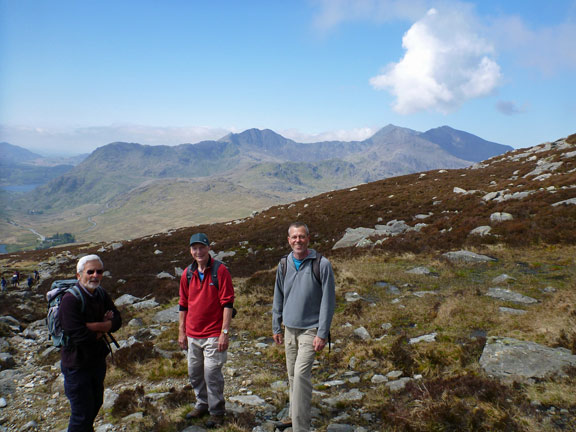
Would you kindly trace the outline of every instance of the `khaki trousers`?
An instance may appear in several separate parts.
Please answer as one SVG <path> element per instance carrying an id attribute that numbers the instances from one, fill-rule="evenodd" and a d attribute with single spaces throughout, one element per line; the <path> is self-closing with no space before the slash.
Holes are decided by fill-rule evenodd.
<path id="1" fill-rule="evenodd" d="M 289 380 L 290 392 L 290 416 L 292 420 L 292 428 L 293 432 L 306 432 L 310 431 L 312 388 L 311 372 L 315 356 L 315 352 L 313 346 L 313 340 L 317 333 L 317 329 L 297 329 L 285 327 L 285 342 L 286 362 Z"/>

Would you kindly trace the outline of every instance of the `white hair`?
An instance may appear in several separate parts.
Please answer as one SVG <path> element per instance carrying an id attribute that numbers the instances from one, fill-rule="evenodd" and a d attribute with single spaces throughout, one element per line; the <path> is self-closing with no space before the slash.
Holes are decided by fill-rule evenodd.
<path id="1" fill-rule="evenodd" d="M 77 264 L 77 273 L 81 273 L 84 269 L 86 263 L 90 261 L 99 261 L 103 267 L 103 263 L 101 259 L 98 255 L 92 254 L 93 255 L 88 255 L 81 258 L 80 259 Z"/>

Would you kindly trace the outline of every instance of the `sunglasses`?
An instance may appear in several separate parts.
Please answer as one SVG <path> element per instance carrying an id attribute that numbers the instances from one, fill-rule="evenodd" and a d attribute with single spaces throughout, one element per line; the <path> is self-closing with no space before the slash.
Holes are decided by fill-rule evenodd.
<path id="1" fill-rule="evenodd" d="M 102 275 L 104 271 L 103 269 L 93 270 L 92 268 L 91 270 L 87 270 L 86 273 L 89 275 L 94 275 L 92 274 L 97 273 L 98 275 Z"/>

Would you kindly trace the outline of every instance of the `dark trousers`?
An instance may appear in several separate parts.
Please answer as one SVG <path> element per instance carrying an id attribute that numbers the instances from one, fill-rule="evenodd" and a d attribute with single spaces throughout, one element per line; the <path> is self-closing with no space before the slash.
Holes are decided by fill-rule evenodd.
<path id="1" fill-rule="evenodd" d="M 104 359 L 96 365 L 90 368 L 71 368 L 61 367 L 65 380 L 64 385 L 65 393 L 71 405 L 71 413 L 69 421 L 68 432 L 94 432 L 93 423 L 103 402 L 104 386 L 104 380 L 106 373 L 106 361 Z"/>

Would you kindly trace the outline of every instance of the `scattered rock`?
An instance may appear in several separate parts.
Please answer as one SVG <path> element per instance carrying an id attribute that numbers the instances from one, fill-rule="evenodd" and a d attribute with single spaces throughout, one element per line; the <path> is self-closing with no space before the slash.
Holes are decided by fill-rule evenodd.
<path id="1" fill-rule="evenodd" d="M 495 212 L 490 215 L 490 221 L 493 222 L 500 222 L 509 221 L 514 219 L 512 215 L 510 213 L 500 212 Z"/>
<path id="2" fill-rule="evenodd" d="M 114 302 L 117 307 L 118 307 L 126 305 L 131 305 L 137 302 L 142 300 L 141 298 L 128 294 L 123 294 L 123 295 L 117 298 Z"/>
<path id="3" fill-rule="evenodd" d="M 163 272 L 165 271 L 158 273 L 156 276 L 156 278 L 161 279 L 170 279 L 174 280 L 175 278 L 174 276 L 167 272 Z"/>
<path id="4" fill-rule="evenodd" d="M 175 305 L 171 307 L 158 312 L 153 316 L 153 321 L 157 323 L 164 323 L 179 322 L 179 305 Z"/>
<path id="5" fill-rule="evenodd" d="M 428 275 L 432 274 L 431 270 L 426 267 L 416 267 L 406 271 L 406 273 L 420 275 Z"/>
<path id="6" fill-rule="evenodd" d="M 572 199 L 565 200 L 558 202 L 552 204 L 553 207 L 555 207 L 563 205 L 576 205 L 576 198 L 570 198 Z"/>
<path id="7" fill-rule="evenodd" d="M 493 262 L 497 261 L 496 259 L 485 255 L 476 254 L 476 253 L 464 250 L 449 252 L 443 254 L 442 256 L 452 262 L 472 263 L 476 263 Z"/>
<path id="8" fill-rule="evenodd" d="M 515 281 L 516 281 L 516 279 L 506 274 L 502 274 L 492 279 L 492 283 L 496 284 L 507 283 L 511 283 Z"/>
<path id="9" fill-rule="evenodd" d="M 355 302 L 362 299 L 362 297 L 356 292 L 346 292 L 345 294 L 345 298 L 347 302 Z"/>
<path id="10" fill-rule="evenodd" d="M 411 338 L 409 341 L 409 344 L 414 344 L 422 342 L 434 342 L 436 339 L 437 333 L 433 333 L 429 334 L 420 336 L 415 338 Z"/>
<path id="11" fill-rule="evenodd" d="M 412 381 L 412 379 L 407 377 L 404 377 L 397 380 L 386 383 L 385 386 L 388 387 L 391 392 L 397 392 L 403 390 L 408 382 Z"/>
<path id="12" fill-rule="evenodd" d="M 354 330 L 354 334 L 361 339 L 366 341 L 371 339 L 371 337 L 368 331 L 364 327 L 360 327 Z"/>
<path id="13" fill-rule="evenodd" d="M 490 226 L 479 226 L 470 231 L 469 235 L 476 235 L 482 237 L 489 235 L 492 229 Z"/>
<path id="14" fill-rule="evenodd" d="M 499 307 L 500 312 L 515 315 L 523 315 L 527 313 L 527 311 L 519 309 L 510 308 L 506 307 Z"/>
<path id="15" fill-rule="evenodd" d="M 149 299 L 151 300 L 147 300 L 132 304 L 132 308 L 136 309 L 137 310 L 150 309 L 159 306 L 159 302 L 158 304 L 154 299 Z"/>
<path id="16" fill-rule="evenodd" d="M 538 300 L 507 289 L 497 288 L 499 287 L 489 288 L 489 289 L 486 295 L 500 300 L 507 301 L 520 304 L 533 304 L 538 302 Z"/>

